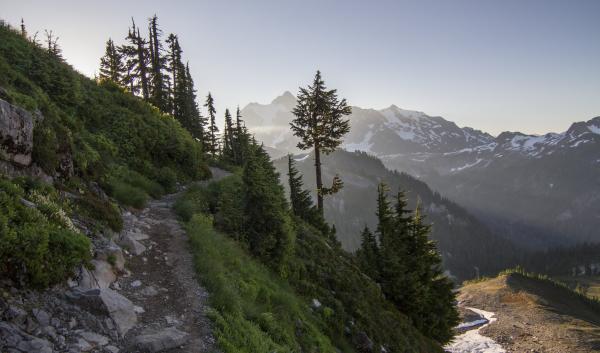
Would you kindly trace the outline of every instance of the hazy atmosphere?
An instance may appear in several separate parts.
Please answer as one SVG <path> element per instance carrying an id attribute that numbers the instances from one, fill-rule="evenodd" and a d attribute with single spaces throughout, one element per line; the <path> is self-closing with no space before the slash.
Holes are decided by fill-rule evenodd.
<path id="1" fill-rule="evenodd" d="M 209 88 L 215 97 L 218 111 L 253 102 L 267 103 L 288 89 L 293 94 L 317 68 L 322 70 L 328 83 L 339 90 L 355 106 L 380 109 L 395 103 L 399 107 L 442 116 L 462 126 L 470 126 L 495 134 L 505 130 L 531 133 L 560 132 L 566 130 L 572 121 L 593 118 L 600 110 L 600 20 L 600 1 L 329 1 L 148 1 L 143 3 L 130 1 L 106 1 L 98 2 L 57 0 L 52 2 L 0 0 L 1 15 L 15 27 L 23 17 L 30 32 L 52 29 L 59 36 L 65 59 L 81 72 L 93 77 L 108 36 L 122 43 L 132 16 L 142 25 L 156 12 L 165 33 L 178 33 L 184 50 L 184 57 L 192 63 L 192 72 L 200 95 L 204 97 Z"/>

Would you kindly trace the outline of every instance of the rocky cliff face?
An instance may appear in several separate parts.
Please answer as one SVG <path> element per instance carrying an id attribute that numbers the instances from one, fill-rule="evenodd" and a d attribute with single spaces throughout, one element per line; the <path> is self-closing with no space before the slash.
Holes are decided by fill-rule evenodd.
<path id="1" fill-rule="evenodd" d="M 32 163 L 33 135 L 34 123 L 39 118 L 25 110 L 0 99 L 0 158 L 16 164 L 20 166 L 28 166 Z"/>

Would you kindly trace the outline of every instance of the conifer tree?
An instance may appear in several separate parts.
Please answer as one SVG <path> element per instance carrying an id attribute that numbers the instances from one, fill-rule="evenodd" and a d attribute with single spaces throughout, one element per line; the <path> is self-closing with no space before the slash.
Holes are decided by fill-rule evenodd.
<path id="1" fill-rule="evenodd" d="M 23 38 L 27 38 L 28 37 L 25 24 L 24 21 L 23 17 L 21 20 L 20 28 L 21 32 L 21 35 Z"/>
<path id="2" fill-rule="evenodd" d="M 317 191 L 317 208 L 323 214 L 323 197 L 326 192 L 332 193 L 339 190 L 341 180 L 338 180 L 337 185 L 330 188 L 323 188 L 321 168 L 321 153 L 328 154 L 332 152 L 341 144 L 341 138 L 350 131 L 349 121 L 343 118 L 352 112 L 345 99 L 338 100 L 336 89 L 327 90 L 319 70 L 317 71 L 313 83 L 306 88 L 300 88 L 297 105 L 292 111 L 296 118 L 290 123 L 293 134 L 301 139 L 297 147 L 303 150 L 314 148 Z"/>
<path id="3" fill-rule="evenodd" d="M 124 66 L 122 60 L 122 56 L 120 52 L 114 43 L 112 39 L 109 38 L 106 44 L 105 55 L 101 59 L 100 67 L 99 72 L 99 78 L 102 80 L 109 80 L 117 84 L 121 84 L 123 79 L 124 73 Z"/>
<path id="4" fill-rule="evenodd" d="M 190 117 L 191 127 L 191 131 L 192 136 L 199 140 L 204 150 L 206 145 L 205 140 L 205 133 L 207 126 L 207 119 L 203 117 L 200 111 L 197 101 L 196 91 L 193 79 L 190 73 L 189 64 L 187 64 L 186 67 L 187 87 L 187 91 L 186 95 L 188 108 L 185 110 L 189 111 Z"/>
<path id="5" fill-rule="evenodd" d="M 219 131 L 215 121 L 216 117 L 216 110 L 214 106 L 214 100 L 210 92 L 209 92 L 207 96 L 206 101 L 204 105 L 207 109 L 208 116 L 210 124 L 208 130 L 208 148 L 205 150 L 214 158 L 216 158 L 219 149 L 218 132 Z"/>
<path id="6" fill-rule="evenodd" d="M 169 102 L 168 104 L 171 108 L 170 114 L 176 115 L 175 92 L 178 92 L 177 87 L 178 76 L 181 71 L 182 61 L 182 51 L 179 45 L 178 39 L 177 35 L 171 33 L 167 38 L 166 42 L 168 46 L 168 52 L 166 57 L 167 61 L 167 71 L 171 74 L 170 81 L 171 85 L 170 89 L 171 93 L 169 96 Z"/>
<path id="7" fill-rule="evenodd" d="M 378 221 L 376 232 L 377 236 L 379 240 L 379 243 L 383 245 L 386 239 L 386 235 L 392 231 L 393 225 L 393 216 L 390 204 L 387 198 L 387 193 L 388 189 L 385 183 L 381 182 L 378 186 L 377 191 L 378 192 L 377 199 L 377 209 L 376 213 Z"/>
<path id="8" fill-rule="evenodd" d="M 288 154 L 288 181 L 290 189 L 290 198 L 292 213 L 302 219 L 307 220 L 311 218 L 313 211 L 313 203 L 309 191 L 303 189 L 303 184 L 302 177 L 295 166 L 295 162 L 292 155 Z"/>
<path id="9" fill-rule="evenodd" d="M 235 163 L 236 159 L 236 153 L 234 144 L 235 132 L 232 117 L 228 109 L 226 109 L 224 119 L 225 117 L 225 124 L 224 129 L 222 147 L 223 145 L 222 154 L 222 159 L 226 162 L 231 164 Z"/>
<path id="10" fill-rule="evenodd" d="M 369 276 L 373 279 L 377 281 L 379 277 L 379 268 L 378 264 L 379 258 L 379 250 L 378 245 L 376 239 L 374 235 L 366 225 L 365 226 L 361 234 L 361 246 L 357 253 L 357 257 L 362 270 Z"/>
<path id="11" fill-rule="evenodd" d="M 250 144 L 249 135 L 247 129 L 244 124 L 239 106 L 238 105 L 236 113 L 236 120 L 235 133 L 234 144 L 237 151 L 236 156 L 236 164 L 240 166 L 244 164 L 249 152 L 249 142 Z"/>
<path id="12" fill-rule="evenodd" d="M 149 58 L 147 46 L 147 41 L 141 37 L 139 29 L 132 18 L 132 26 L 129 30 L 128 34 L 126 38 L 130 44 L 123 47 L 124 54 L 128 56 L 128 68 L 131 75 L 133 76 L 129 78 L 131 85 L 134 81 L 138 87 L 134 91 L 140 91 L 146 101 L 149 97 L 148 66 Z"/>
<path id="13" fill-rule="evenodd" d="M 160 39 L 162 32 L 158 25 L 158 17 L 155 15 L 149 19 L 149 42 L 151 87 L 150 94 L 150 101 L 163 112 L 167 112 L 168 102 L 167 89 L 167 85 L 163 71 L 165 68 L 165 59 L 163 55 L 163 48 Z"/>
<path id="14" fill-rule="evenodd" d="M 254 152 L 249 158 L 244 168 L 243 179 L 245 187 L 244 196 L 246 221 L 244 226 L 247 236 L 251 253 L 285 277 L 287 273 L 287 260 L 293 250 L 293 241 L 288 208 L 283 189 L 279 182 L 279 177 L 268 155 L 261 146 L 254 145 Z"/>

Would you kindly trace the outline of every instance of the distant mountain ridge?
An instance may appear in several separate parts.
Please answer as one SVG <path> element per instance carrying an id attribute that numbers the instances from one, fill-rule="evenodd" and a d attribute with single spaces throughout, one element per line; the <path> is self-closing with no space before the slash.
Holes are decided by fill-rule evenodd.
<path id="1" fill-rule="evenodd" d="M 518 132 L 503 132 L 496 137 L 471 127 L 461 127 L 441 117 L 430 116 L 422 112 L 407 110 L 392 105 L 380 110 L 353 107 L 350 117 L 351 130 L 344 140 L 342 149 L 364 151 L 381 159 L 388 168 L 405 172 L 422 180 L 446 196 L 464 206 L 483 220 L 497 232 L 528 247 L 537 248 L 585 241 L 600 242 L 600 236 L 596 231 L 600 225 L 600 117 L 574 123 L 565 132 L 530 135 Z M 242 110 L 248 126 L 258 139 L 271 148 L 270 152 L 274 157 L 301 152 L 296 147 L 297 140 L 288 129 L 296 99 L 290 92 L 286 92 L 269 104 L 251 103 Z"/>

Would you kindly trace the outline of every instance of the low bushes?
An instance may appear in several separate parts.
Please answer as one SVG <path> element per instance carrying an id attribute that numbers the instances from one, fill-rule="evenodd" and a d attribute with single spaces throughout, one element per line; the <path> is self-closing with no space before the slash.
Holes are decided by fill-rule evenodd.
<path id="1" fill-rule="evenodd" d="M 44 189 L 34 189 L 26 190 L 19 182 L 0 178 L 0 207 L 3 211 L 0 215 L 0 277 L 12 279 L 17 284 L 38 287 L 43 287 L 66 279 L 77 265 L 88 262 L 90 258 L 90 242 L 87 237 L 75 231 L 61 204 L 57 201 L 52 193 L 45 193 Z M 26 201 L 34 201 L 34 206 Z"/>

